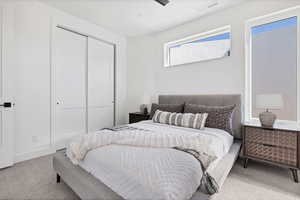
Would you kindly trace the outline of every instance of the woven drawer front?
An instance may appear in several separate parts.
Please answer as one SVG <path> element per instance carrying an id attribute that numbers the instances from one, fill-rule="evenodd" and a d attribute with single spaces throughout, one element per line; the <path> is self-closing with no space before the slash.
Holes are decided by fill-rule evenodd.
<path id="1" fill-rule="evenodd" d="M 297 133 L 295 132 L 276 130 L 271 130 L 258 128 L 246 127 L 245 141 L 248 142 L 260 143 L 273 145 L 281 147 L 291 148 L 296 150 L 297 148 Z"/>
<path id="2" fill-rule="evenodd" d="M 249 156 L 274 162 L 291 166 L 297 167 L 297 151 L 292 149 L 277 147 L 260 144 L 250 142 L 246 142 L 246 155 Z"/>

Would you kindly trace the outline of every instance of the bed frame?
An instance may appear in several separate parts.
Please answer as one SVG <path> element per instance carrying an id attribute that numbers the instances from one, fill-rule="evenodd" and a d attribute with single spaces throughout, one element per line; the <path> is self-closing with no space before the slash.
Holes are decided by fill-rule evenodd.
<path id="1" fill-rule="evenodd" d="M 228 153 L 220 161 L 218 165 L 209 173 L 214 177 L 221 188 L 235 162 L 238 157 L 240 151 L 241 145 L 241 95 L 160 95 L 158 103 L 165 104 L 186 103 L 216 106 L 237 105 L 233 117 L 233 126 L 235 141 Z M 123 200 L 123 198 L 114 192 L 108 187 L 100 181 L 80 167 L 72 164 L 66 156 L 64 152 L 57 152 L 53 158 L 53 167 L 57 175 L 57 181 L 59 184 L 61 177 L 68 186 L 82 199 L 112 200 Z M 193 196 L 190 200 L 208 200 L 213 197 L 198 191 Z"/>

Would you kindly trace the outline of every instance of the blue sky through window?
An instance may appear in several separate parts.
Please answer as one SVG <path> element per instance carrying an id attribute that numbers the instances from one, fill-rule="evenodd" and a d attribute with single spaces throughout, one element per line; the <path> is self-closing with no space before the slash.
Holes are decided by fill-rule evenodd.
<path id="1" fill-rule="evenodd" d="M 223 34 L 222 34 L 210 37 L 204 39 L 196 40 L 189 42 L 183 44 L 170 47 L 170 48 L 174 48 L 181 47 L 183 45 L 194 43 L 200 43 L 212 41 L 225 40 L 231 39 L 230 38 L 230 33 L 225 33 Z"/>
<path id="2" fill-rule="evenodd" d="M 188 43 L 198 43 L 212 41 L 223 40 L 230 39 L 230 33 L 226 33 L 222 34 L 210 37 L 204 39 L 196 40 Z"/>
<path id="3" fill-rule="evenodd" d="M 296 27 L 297 25 L 297 17 L 293 17 L 291 18 L 290 18 L 278 21 L 271 23 L 258 26 L 252 28 L 252 35 L 255 35 L 263 33 L 272 31 L 277 29 L 289 27 Z"/>

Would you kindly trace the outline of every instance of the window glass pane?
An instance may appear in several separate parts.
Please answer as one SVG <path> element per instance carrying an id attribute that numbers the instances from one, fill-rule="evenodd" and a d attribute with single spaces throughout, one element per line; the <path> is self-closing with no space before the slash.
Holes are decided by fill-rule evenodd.
<path id="1" fill-rule="evenodd" d="M 195 62 L 207 60 L 224 57 L 230 55 L 230 34 L 229 32 L 223 33 L 210 36 L 206 38 L 200 38 L 202 39 L 196 38 L 191 41 L 185 42 L 169 47 L 169 65 L 178 65 L 182 64 Z"/>
<path id="2" fill-rule="evenodd" d="M 270 107 L 275 106 L 271 111 L 276 114 L 278 119 L 297 121 L 297 17 L 292 18 L 286 19 L 258 26 L 252 28 L 252 106 L 252 117 L 257 118 L 259 114 L 265 110 L 260 104 L 262 101 Z M 279 106 L 279 107 L 271 104 L 279 104 L 276 101 L 279 96 L 283 101 L 283 105 Z"/>

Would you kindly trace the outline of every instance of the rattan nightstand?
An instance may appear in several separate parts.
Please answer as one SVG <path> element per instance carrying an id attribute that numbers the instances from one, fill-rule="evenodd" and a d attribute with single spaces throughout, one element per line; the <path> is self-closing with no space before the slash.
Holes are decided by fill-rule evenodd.
<path id="1" fill-rule="evenodd" d="M 300 167 L 300 131 L 298 130 L 274 128 L 264 128 L 259 126 L 253 125 L 244 125 L 243 132 L 243 156 L 245 159 L 244 164 L 244 168 L 247 168 L 248 160 L 250 159 L 272 164 L 290 169 L 293 175 L 294 181 L 298 183 L 298 173 L 297 171 Z"/>

